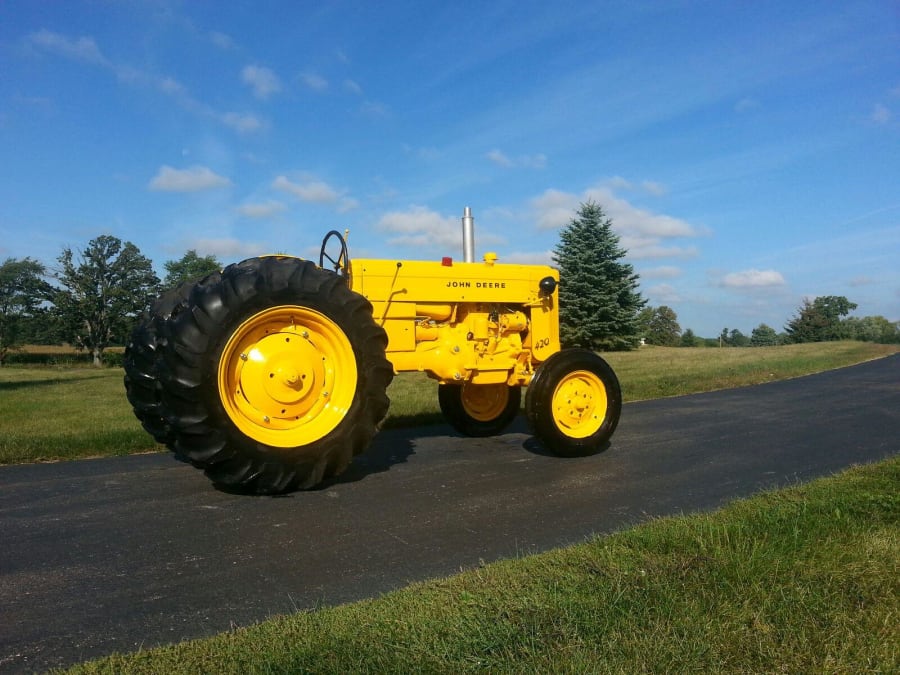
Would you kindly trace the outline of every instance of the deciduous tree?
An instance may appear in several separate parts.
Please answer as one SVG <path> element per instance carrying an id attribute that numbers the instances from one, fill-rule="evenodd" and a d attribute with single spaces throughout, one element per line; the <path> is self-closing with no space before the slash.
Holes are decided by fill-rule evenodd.
<path id="1" fill-rule="evenodd" d="M 900 342 L 900 322 L 892 322 L 881 315 L 858 318 L 853 316 L 841 322 L 844 336 L 849 339 L 887 344 Z"/>
<path id="2" fill-rule="evenodd" d="M 737 347 L 746 347 L 750 345 L 750 339 L 738 329 L 732 329 L 729 334 L 728 343 L 730 346 Z"/>
<path id="3" fill-rule="evenodd" d="M 669 307 L 664 305 L 657 308 L 652 308 L 644 337 L 645 337 L 648 344 L 663 346 L 674 346 L 678 344 L 681 333 L 681 329 L 677 320 L 677 314 Z"/>
<path id="4" fill-rule="evenodd" d="M 51 297 L 51 288 L 44 278 L 46 271 L 43 264 L 27 257 L 23 259 L 7 258 L 0 266 L 0 367 L 5 363 L 9 350 L 19 346 L 25 323 L 39 314 L 42 310 L 42 304 Z"/>
<path id="5" fill-rule="evenodd" d="M 181 259 L 167 261 L 164 265 L 166 276 L 162 285 L 167 288 L 173 288 L 184 282 L 197 280 L 212 272 L 222 269 L 222 265 L 214 255 L 199 256 L 195 249 L 189 249 Z"/>
<path id="6" fill-rule="evenodd" d="M 785 329 L 789 341 L 796 343 L 838 340 L 844 338 L 841 318 L 857 308 L 857 304 L 850 301 L 845 296 L 820 296 L 810 302 L 808 298 L 804 300 L 795 317 L 790 320 Z"/>
<path id="7" fill-rule="evenodd" d="M 115 341 L 123 342 L 136 316 L 149 306 L 151 299 L 159 291 L 159 279 L 153 271 L 151 261 L 142 255 L 136 245 L 109 235 L 103 235 L 90 241 L 86 249 L 77 255 L 67 246 L 58 259 L 61 267 L 56 277 L 62 286 L 55 295 L 55 304 L 68 338 L 76 347 L 87 350 L 91 353 L 94 365 L 101 365 L 104 350 Z"/>
<path id="8" fill-rule="evenodd" d="M 680 346 L 685 347 L 696 347 L 700 341 L 698 337 L 695 334 L 692 329 L 688 328 L 681 334 Z"/>

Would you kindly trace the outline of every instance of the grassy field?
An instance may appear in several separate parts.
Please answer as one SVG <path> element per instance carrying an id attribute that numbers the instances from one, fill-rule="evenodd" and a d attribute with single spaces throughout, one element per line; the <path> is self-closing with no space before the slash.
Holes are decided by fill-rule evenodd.
<path id="1" fill-rule="evenodd" d="M 641 400 L 738 387 L 791 378 L 841 367 L 898 352 L 900 348 L 896 345 L 881 345 L 848 341 L 824 343 L 811 343 L 765 348 L 642 348 L 636 352 L 619 352 L 604 355 L 616 372 L 621 384 L 625 401 Z"/>
<path id="2" fill-rule="evenodd" d="M 121 368 L 74 367 L 66 365 L 0 367 L 0 464 L 128 454 L 161 450 L 135 420 L 124 394 Z M 626 401 L 639 400 L 761 383 L 836 368 L 897 352 L 899 347 L 857 342 L 838 342 L 749 349 L 691 349 L 643 348 L 634 352 L 613 353 L 605 355 L 618 374 Z M 437 402 L 436 384 L 420 373 L 398 375 L 388 391 L 392 401 L 386 428 L 442 422 Z M 65 364 L 65 353 L 56 360 Z"/>
<path id="3" fill-rule="evenodd" d="M 900 489 L 900 457 L 806 485 L 744 500 L 715 513 L 657 520 L 631 530 L 539 555 L 492 564 L 449 578 L 422 583 L 370 601 L 290 615 L 202 640 L 104 659 L 73 668 L 74 673 L 452 673 L 477 672 L 518 673 L 811 673 L 895 673 L 900 671 Z"/>

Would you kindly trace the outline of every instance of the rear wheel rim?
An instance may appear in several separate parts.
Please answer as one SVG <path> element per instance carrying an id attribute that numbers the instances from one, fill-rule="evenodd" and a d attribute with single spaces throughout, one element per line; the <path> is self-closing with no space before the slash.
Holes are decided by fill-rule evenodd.
<path id="1" fill-rule="evenodd" d="M 346 415 L 355 397 L 358 377 L 354 352 L 349 339 L 336 323 L 320 312 L 304 307 L 290 305 L 270 308 L 247 318 L 231 335 L 222 352 L 218 366 L 218 389 L 226 414 L 242 433 L 259 442 L 276 447 L 299 447 L 321 439 L 338 426 Z"/>
<path id="2" fill-rule="evenodd" d="M 607 391 L 601 378 L 595 373 L 585 370 L 577 370 L 566 374 L 557 385 L 551 399 L 551 411 L 556 426 L 567 436 L 573 438 L 587 438 L 597 433 L 601 428 L 606 418 L 608 405 Z"/>

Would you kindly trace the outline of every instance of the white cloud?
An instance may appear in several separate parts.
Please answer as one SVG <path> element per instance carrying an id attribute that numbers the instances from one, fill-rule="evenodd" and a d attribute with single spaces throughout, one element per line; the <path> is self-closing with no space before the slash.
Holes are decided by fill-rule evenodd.
<path id="1" fill-rule="evenodd" d="M 499 262 L 503 263 L 533 265 L 539 265 L 556 266 L 552 259 L 553 253 L 551 250 L 536 252 L 514 252 L 500 256 Z"/>
<path id="2" fill-rule="evenodd" d="M 660 267 L 651 268 L 640 271 L 641 278 L 646 279 L 672 279 L 680 277 L 683 271 L 679 268 L 674 266 L 658 266 Z"/>
<path id="3" fill-rule="evenodd" d="M 413 205 L 405 211 L 390 212 L 384 215 L 376 225 L 378 229 L 393 236 L 388 239 L 390 245 L 409 246 L 431 249 L 436 248 L 458 250 L 462 245 L 462 223 L 459 217 L 441 215 L 423 206 Z M 482 247 L 502 243 L 502 239 L 494 235 L 486 234 L 479 235 L 476 231 L 476 244 Z"/>
<path id="4" fill-rule="evenodd" d="M 242 114 L 230 112 L 218 116 L 221 122 L 227 126 L 241 133 L 251 133 L 260 130 L 265 124 L 257 117 L 250 114 Z"/>
<path id="5" fill-rule="evenodd" d="M 537 229 L 557 229 L 569 223 L 582 203 L 593 201 L 601 206 L 606 216 L 612 220 L 614 231 L 619 235 L 621 244 L 627 250 L 629 259 L 650 259 L 671 257 L 684 258 L 697 256 L 699 250 L 694 246 L 670 245 L 664 240 L 676 238 L 693 238 L 701 235 L 703 230 L 681 219 L 640 208 L 617 196 L 611 186 L 615 185 L 620 189 L 633 189 L 634 185 L 619 176 L 585 191 L 580 195 L 549 189 L 531 202 Z M 659 191 L 664 189 L 660 184 L 645 180 L 640 187 L 643 192 Z"/>
<path id="6" fill-rule="evenodd" d="M 254 96 L 262 100 L 269 98 L 273 94 L 278 93 L 282 89 L 280 81 L 276 74 L 268 68 L 254 65 L 246 65 L 241 72 L 241 78 L 244 83 L 251 87 Z"/>
<path id="7" fill-rule="evenodd" d="M 299 77 L 305 86 L 316 91 L 323 91 L 327 89 L 329 85 L 328 80 L 318 74 L 310 72 L 300 73 Z"/>
<path id="8" fill-rule="evenodd" d="M 880 124 L 887 124 L 891 119 L 892 115 L 890 110 L 885 106 L 879 103 L 875 105 L 871 117 L 874 122 Z"/>
<path id="9" fill-rule="evenodd" d="M 345 90 L 356 95 L 363 96 L 363 91 L 360 85 L 356 82 L 350 79 L 346 79 L 343 84 Z"/>
<path id="10" fill-rule="evenodd" d="M 645 294 L 652 299 L 653 304 L 674 304 L 680 302 L 682 298 L 678 291 L 671 284 L 663 283 L 645 289 Z"/>
<path id="11" fill-rule="evenodd" d="M 243 259 L 264 254 L 272 251 L 268 245 L 256 242 L 246 242 L 231 238 L 214 239 L 210 238 L 196 238 L 188 241 L 184 244 L 184 248 L 196 250 L 203 255 L 212 255 L 226 260 L 231 259 Z"/>
<path id="12" fill-rule="evenodd" d="M 441 151 L 435 147 L 415 147 L 408 144 L 403 144 L 402 148 L 405 153 L 418 159 L 431 162 L 440 159 L 442 155 Z"/>
<path id="13" fill-rule="evenodd" d="M 620 176 L 614 176 L 606 181 L 605 184 L 612 189 L 634 190 L 634 186 L 632 182 Z"/>
<path id="14" fill-rule="evenodd" d="M 700 253 L 696 246 L 663 245 L 656 238 L 632 237 L 625 236 L 620 238 L 620 243 L 626 249 L 628 258 L 632 260 L 640 260 L 670 258 L 686 259 L 697 257 Z"/>
<path id="15" fill-rule="evenodd" d="M 748 97 L 740 99 L 735 105 L 734 110 L 739 113 L 747 112 L 759 108 L 759 102 L 755 99 Z"/>
<path id="16" fill-rule="evenodd" d="M 219 31 L 210 31 L 208 34 L 209 39 L 213 44 L 221 49 L 226 50 L 234 48 L 235 46 L 234 40 L 228 35 Z"/>
<path id="17" fill-rule="evenodd" d="M 311 177 L 306 178 L 300 182 L 290 180 L 285 175 L 279 175 L 272 184 L 274 188 L 287 192 L 304 202 L 322 204 L 337 202 L 340 197 L 339 193 L 325 182 Z"/>
<path id="18" fill-rule="evenodd" d="M 668 188 L 663 184 L 657 181 L 645 180 L 638 185 L 620 176 L 615 176 L 602 182 L 600 185 L 612 191 L 616 190 L 635 191 L 648 194 L 655 197 L 661 197 L 668 193 Z"/>
<path id="19" fill-rule="evenodd" d="M 433 245 L 444 246 L 461 244 L 461 221 L 457 218 L 443 216 L 423 206 L 414 205 L 404 212 L 393 212 L 385 214 L 378 222 L 376 227 L 380 230 L 396 236 L 389 239 L 388 243 L 395 245 L 412 246 L 424 246 Z"/>
<path id="20" fill-rule="evenodd" d="M 172 96 L 187 96 L 188 94 L 186 87 L 175 79 L 170 77 L 163 77 L 157 82 L 158 89 L 163 93 Z"/>
<path id="21" fill-rule="evenodd" d="M 149 189 L 156 191 L 177 192 L 195 192 L 231 186 L 231 181 L 227 178 L 217 174 L 207 167 L 201 166 L 193 166 L 186 169 L 176 169 L 165 164 L 159 170 L 157 174 L 148 185 Z"/>
<path id="22" fill-rule="evenodd" d="M 668 188 L 664 185 L 658 182 L 646 180 L 641 183 L 642 189 L 649 194 L 659 197 L 667 194 Z"/>
<path id="23" fill-rule="evenodd" d="M 587 199 L 582 201 L 592 200 L 601 205 L 606 215 L 612 219 L 614 227 L 620 234 L 638 234 L 654 237 L 697 237 L 699 233 L 695 227 L 683 220 L 663 214 L 656 214 L 632 205 L 627 201 L 616 196 L 611 189 L 604 186 L 599 186 L 587 190 L 585 194 Z"/>
<path id="24" fill-rule="evenodd" d="M 356 199 L 349 197 L 341 197 L 338 203 L 337 211 L 340 213 L 346 213 L 354 210 L 359 207 L 359 203 Z"/>
<path id="25" fill-rule="evenodd" d="M 337 190 L 327 183 L 311 175 L 305 175 L 299 180 L 292 180 L 283 175 L 279 175 L 273 182 L 272 187 L 289 193 L 303 202 L 317 204 L 334 204 L 339 213 L 344 213 L 354 210 L 359 207 L 359 201 Z"/>
<path id="26" fill-rule="evenodd" d="M 365 101 L 362 105 L 360 109 L 363 114 L 373 117 L 386 117 L 390 115 L 390 108 L 385 104 L 375 101 Z"/>
<path id="27" fill-rule="evenodd" d="M 88 37 L 72 38 L 46 30 L 42 30 L 27 37 L 29 44 L 44 51 L 72 60 L 100 67 L 112 73 L 117 80 L 132 87 L 140 87 L 153 89 L 173 99 L 179 107 L 190 113 L 206 119 L 211 119 L 242 133 L 258 131 L 265 126 L 261 120 L 253 115 L 230 112 L 222 112 L 192 96 L 187 88 L 172 77 L 138 69 L 126 64 L 111 61 L 104 57 L 95 41 Z"/>
<path id="28" fill-rule="evenodd" d="M 281 202 L 270 200 L 270 201 L 259 203 L 249 203 L 239 206 L 236 210 L 242 215 L 248 218 L 257 219 L 262 219 L 269 218 L 277 214 L 285 211 L 287 207 Z"/>
<path id="29" fill-rule="evenodd" d="M 495 149 L 488 152 L 486 156 L 489 160 L 498 165 L 505 168 L 513 166 L 513 162 L 503 153 L 499 150 Z"/>
<path id="30" fill-rule="evenodd" d="M 539 153 L 538 154 L 519 157 L 517 161 L 522 168 L 529 168 L 540 169 L 546 167 L 547 159 L 546 155 Z"/>
<path id="31" fill-rule="evenodd" d="M 627 201 L 616 196 L 613 190 L 603 184 L 586 190 L 581 196 L 551 189 L 531 202 L 537 213 L 537 224 L 540 229 L 555 229 L 566 225 L 571 220 L 581 203 L 593 201 L 599 204 L 607 216 L 612 219 L 614 228 L 623 236 L 631 234 L 660 238 L 671 237 L 694 237 L 700 234 L 699 230 L 685 221 L 668 215 L 658 214 L 636 207 Z"/>
<path id="32" fill-rule="evenodd" d="M 680 246 L 662 243 L 659 237 L 650 237 L 626 235 L 619 237 L 619 242 L 628 253 L 628 257 L 632 260 L 656 260 L 660 258 L 696 258 L 700 253 L 696 246 Z"/>
<path id="33" fill-rule="evenodd" d="M 737 290 L 749 290 L 768 289 L 786 286 L 786 281 L 781 273 L 775 270 L 765 270 L 749 269 L 743 271 L 726 274 L 721 280 L 720 284 L 725 287 Z"/>
<path id="34" fill-rule="evenodd" d="M 582 200 L 576 195 L 549 188 L 541 195 L 530 202 L 535 214 L 537 229 L 558 229 L 568 224 L 578 208 Z"/>
<path id="35" fill-rule="evenodd" d="M 93 38 L 87 37 L 71 38 L 43 29 L 30 35 L 29 40 L 32 44 L 45 50 L 70 59 L 101 65 L 109 65 Z"/>
<path id="36" fill-rule="evenodd" d="M 499 149 L 494 149 L 485 154 L 486 158 L 495 164 L 504 168 L 528 168 L 539 169 L 546 167 L 547 158 L 545 154 L 525 155 L 519 156 L 513 159 L 509 157 Z"/>

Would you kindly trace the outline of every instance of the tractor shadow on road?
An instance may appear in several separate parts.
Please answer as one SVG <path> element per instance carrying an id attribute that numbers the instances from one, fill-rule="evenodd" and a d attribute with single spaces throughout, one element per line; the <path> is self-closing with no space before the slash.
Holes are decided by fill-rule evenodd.
<path id="1" fill-rule="evenodd" d="M 611 447 L 611 443 L 607 442 L 598 449 L 585 455 L 573 455 L 569 457 L 564 456 L 547 449 L 543 443 L 531 434 L 525 419 L 524 415 L 520 415 L 507 431 L 526 434 L 527 438 L 522 443 L 521 447 L 526 451 L 535 455 L 560 459 L 577 459 L 580 457 L 604 453 Z"/>
<path id="2" fill-rule="evenodd" d="M 407 462 L 414 453 L 417 442 L 427 438 L 445 437 L 461 439 L 466 438 L 445 423 L 409 428 L 395 428 L 383 430 L 376 436 L 368 449 L 362 454 L 356 457 L 344 473 L 332 479 L 327 480 L 316 486 L 315 490 L 327 489 L 336 485 L 361 481 L 370 475 L 387 471 L 393 466 Z M 530 435 L 524 416 L 519 415 L 502 435 L 512 434 L 511 438 L 523 434 L 529 434 L 523 442 L 516 441 L 515 445 L 532 454 L 561 459 L 567 459 L 546 449 L 537 439 Z M 593 454 L 605 452 L 610 446 L 609 442 L 603 447 Z M 483 442 L 487 439 L 473 439 L 472 441 Z"/>
<path id="3" fill-rule="evenodd" d="M 395 429 L 384 431 L 377 435 L 370 446 L 360 455 L 355 458 L 344 472 L 335 478 L 329 479 L 318 485 L 315 489 L 326 489 L 332 486 L 360 481 L 370 475 L 387 471 L 394 465 L 405 463 L 411 455 L 415 454 L 415 439 L 441 431 L 446 434 L 446 430 L 439 427 L 427 427 L 415 429 Z"/>

